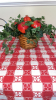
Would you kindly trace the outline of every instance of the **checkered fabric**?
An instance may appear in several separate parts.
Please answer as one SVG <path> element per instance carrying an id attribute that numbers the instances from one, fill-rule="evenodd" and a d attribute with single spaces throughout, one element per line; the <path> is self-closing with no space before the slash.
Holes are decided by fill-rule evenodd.
<path id="1" fill-rule="evenodd" d="M 4 49 L 2 49 L 2 45 L 3 41 L 0 40 L 0 100 L 56 100 L 56 37 L 54 42 L 53 45 L 50 45 L 50 42 L 53 40 L 48 36 L 50 35 L 44 35 L 41 39 L 44 41 L 39 40 L 37 44 L 37 47 L 33 49 L 27 50 L 21 48 L 19 43 L 19 39 L 13 37 L 11 41 L 9 43 L 12 45 L 13 44 L 17 46 L 13 49 L 14 48 L 11 48 L 15 51 L 13 52 L 15 53 L 6 55 L 5 56 Z"/>

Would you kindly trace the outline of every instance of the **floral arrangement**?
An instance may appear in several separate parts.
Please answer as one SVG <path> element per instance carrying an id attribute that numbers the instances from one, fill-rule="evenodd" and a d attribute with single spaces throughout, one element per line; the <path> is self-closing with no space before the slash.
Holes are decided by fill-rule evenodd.
<path id="1" fill-rule="evenodd" d="M 33 41 L 30 41 L 30 39 L 35 39 L 34 42 L 37 43 L 39 39 L 42 39 L 40 38 L 44 36 L 43 35 L 45 32 L 47 36 L 47 34 L 50 35 L 50 39 L 51 37 L 53 41 L 52 42 L 53 44 L 56 29 L 52 24 L 47 25 L 45 22 L 45 17 L 43 16 L 39 18 L 35 18 L 34 16 L 30 17 L 27 15 L 25 17 L 21 17 L 20 14 L 16 17 L 18 18 L 13 19 L 15 18 L 10 17 L 9 20 L 10 24 L 8 23 L 4 25 L 6 26 L 3 26 L 4 28 L 2 32 L 0 32 L 0 40 L 4 40 L 3 44 L 3 48 L 5 48 L 5 54 L 8 54 L 9 52 L 9 48 L 6 43 L 6 41 L 11 41 L 12 40 L 12 36 L 15 37 L 19 38 L 17 37 L 23 34 L 25 38 L 26 36 L 28 38 L 27 42 L 29 45 L 29 43 L 33 44 Z M 12 55 L 13 51 L 12 49 L 10 53 L 11 53 Z M 16 47 L 14 45 L 11 46 Z"/>

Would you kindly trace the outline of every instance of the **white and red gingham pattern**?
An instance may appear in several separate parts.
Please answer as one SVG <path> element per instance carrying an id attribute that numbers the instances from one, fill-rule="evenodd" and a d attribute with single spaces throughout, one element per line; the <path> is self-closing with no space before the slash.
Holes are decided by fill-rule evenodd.
<path id="1" fill-rule="evenodd" d="M 0 100 L 56 100 L 56 43 L 55 41 L 51 47 L 50 42 L 53 40 L 51 39 L 50 39 L 49 35 L 43 35 L 45 36 L 41 39 L 44 41 L 39 40 L 36 48 L 28 50 L 25 50 L 20 47 L 19 43 L 19 39 L 13 37 L 11 42 L 10 43 L 11 45 L 14 44 L 17 46 L 13 49 L 15 53 L 6 55 L 5 56 L 4 49 L 2 49 L 2 45 L 3 41 L 0 40 Z M 56 37 L 55 38 L 56 40 Z"/>

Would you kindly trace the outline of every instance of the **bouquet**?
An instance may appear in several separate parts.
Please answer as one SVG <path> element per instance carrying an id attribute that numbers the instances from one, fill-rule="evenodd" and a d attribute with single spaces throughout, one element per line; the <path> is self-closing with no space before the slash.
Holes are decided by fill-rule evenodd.
<path id="1" fill-rule="evenodd" d="M 35 18 L 34 16 L 30 17 L 27 15 L 25 17 L 21 17 L 20 13 L 17 17 L 18 18 L 14 18 L 10 17 L 9 20 L 10 24 L 8 23 L 3 26 L 4 28 L 2 32 L 0 32 L 0 40 L 1 40 L 5 41 L 3 43 L 3 48 L 5 48 L 5 54 L 8 54 L 9 52 L 10 51 L 11 55 L 13 52 L 13 50 L 10 50 L 9 49 L 8 45 L 6 43 L 7 41 L 11 41 L 13 36 L 14 37 L 17 38 L 15 37 L 19 38 L 20 46 L 25 49 L 28 49 L 35 48 L 37 45 L 38 40 L 42 38 L 40 37 L 43 37 L 43 35 L 45 32 L 47 36 L 47 34 L 51 36 L 49 37 L 52 38 L 52 42 L 53 44 L 56 29 L 52 24 L 46 24 L 45 21 L 45 17 L 43 16 L 39 18 Z M 11 46 L 16 47 L 14 45 Z"/>

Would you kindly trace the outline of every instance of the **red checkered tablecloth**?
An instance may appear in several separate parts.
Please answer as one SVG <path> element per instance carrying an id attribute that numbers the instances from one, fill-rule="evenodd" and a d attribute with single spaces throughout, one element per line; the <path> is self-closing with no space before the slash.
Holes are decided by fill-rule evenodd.
<path id="1" fill-rule="evenodd" d="M 10 42 L 11 46 L 13 44 L 17 46 L 14 49 L 14 53 L 12 54 L 5 55 L 4 50 L 3 48 L 2 50 L 2 45 L 3 41 L 0 40 L 0 100 L 56 100 L 56 37 L 54 42 L 53 45 L 50 45 L 50 42 L 53 40 L 48 36 L 50 35 L 43 35 L 45 36 L 41 39 L 44 41 L 39 40 L 37 44 L 37 47 L 33 49 L 27 50 L 21 48 L 19 43 L 19 39 L 13 37 L 11 41 Z"/>

